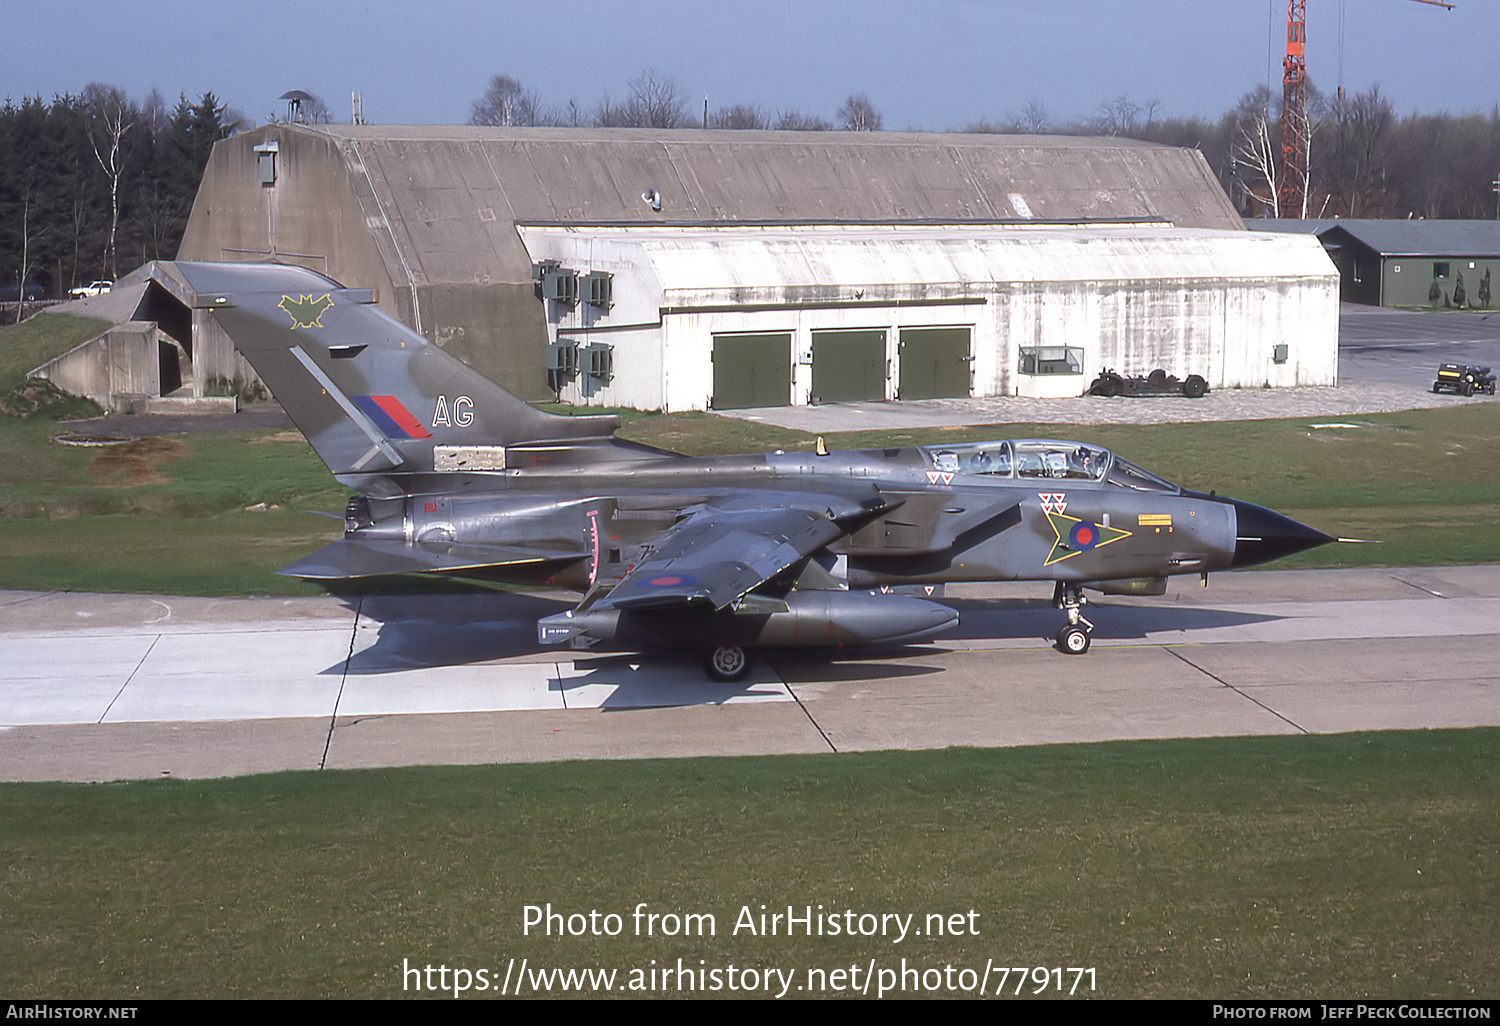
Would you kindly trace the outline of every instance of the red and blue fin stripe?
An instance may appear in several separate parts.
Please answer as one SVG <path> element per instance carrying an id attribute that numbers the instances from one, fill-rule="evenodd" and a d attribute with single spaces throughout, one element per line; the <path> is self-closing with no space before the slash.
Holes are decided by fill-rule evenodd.
<path id="1" fill-rule="evenodd" d="M 424 439 L 433 437 L 430 433 L 407 409 L 395 396 L 359 396 L 350 396 L 352 402 L 389 438 Z"/>

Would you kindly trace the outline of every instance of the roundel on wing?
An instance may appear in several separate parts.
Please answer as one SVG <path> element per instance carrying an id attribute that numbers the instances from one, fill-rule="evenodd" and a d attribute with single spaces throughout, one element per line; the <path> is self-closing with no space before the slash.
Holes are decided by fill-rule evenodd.
<path id="1" fill-rule="evenodd" d="M 691 585 L 696 582 L 692 577 L 685 575 L 675 575 L 669 574 L 655 577 L 645 582 L 648 586 L 659 587 L 674 587 L 684 585 Z"/>

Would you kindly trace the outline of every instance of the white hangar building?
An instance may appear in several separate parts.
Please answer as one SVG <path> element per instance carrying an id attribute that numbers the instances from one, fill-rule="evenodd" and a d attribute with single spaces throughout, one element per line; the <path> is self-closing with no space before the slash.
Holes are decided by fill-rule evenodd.
<path id="1" fill-rule="evenodd" d="M 183 260 L 290 261 L 374 291 L 380 306 L 525 398 L 672 411 L 873 399 L 1080 394 L 1099 369 L 1202 374 L 1213 388 L 1334 384 L 1337 365 L 1338 272 L 1314 238 L 1247 232 L 1199 152 L 1125 140 L 1022 136 L 274 125 L 218 143 L 197 197 L 180 255 Z M 251 376 L 205 321 L 194 325 L 195 381 Z"/>
<path id="2" fill-rule="evenodd" d="M 1326 256 L 1305 245 L 1263 245 L 1264 235 L 1151 225 L 849 225 L 560 228 L 522 225 L 518 231 L 545 272 L 554 264 L 610 274 L 608 302 L 548 300 L 555 383 L 573 401 L 674 410 L 963 396 L 1078 396 L 1101 366 L 1142 373 L 1160 365 L 1178 374 L 1199 373 L 1215 388 L 1332 384 L 1336 373 L 1337 276 Z"/>

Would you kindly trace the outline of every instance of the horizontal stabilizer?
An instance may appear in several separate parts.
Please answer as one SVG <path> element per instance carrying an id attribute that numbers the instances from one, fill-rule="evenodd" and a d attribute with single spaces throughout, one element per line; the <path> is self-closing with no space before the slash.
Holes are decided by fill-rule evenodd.
<path id="1" fill-rule="evenodd" d="M 414 544 L 392 539 L 344 538 L 276 572 L 283 575 L 316 580 L 335 580 L 400 574 L 453 572 L 548 561 L 586 558 L 587 552 L 570 552 L 502 545 Z"/>

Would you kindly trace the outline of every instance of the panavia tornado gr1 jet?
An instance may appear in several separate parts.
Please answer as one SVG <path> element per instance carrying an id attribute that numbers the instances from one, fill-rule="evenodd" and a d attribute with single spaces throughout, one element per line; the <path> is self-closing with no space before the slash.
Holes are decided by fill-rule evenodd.
<path id="1" fill-rule="evenodd" d="M 421 572 L 565 587 L 582 593 L 576 608 L 538 621 L 540 642 L 701 650 L 709 676 L 724 681 L 743 678 L 755 648 L 848 646 L 918 641 L 955 627 L 958 614 L 921 594 L 947 582 L 1032 580 L 1054 583 L 1054 602 L 1064 615 L 1055 639 L 1062 653 L 1086 653 L 1093 627 L 1081 614 L 1084 587 L 1111 594 L 1162 595 L 1167 576 L 1248 567 L 1333 540 L 1259 505 L 1184 490 L 1098 446 L 1036 439 L 832 452 L 819 451 L 693 458 L 617 439 L 615 416 L 557 416 L 537 410 L 375 308 L 369 290 L 347 289 L 313 271 L 278 265 L 177 263 L 198 307 L 210 309 L 340 482 L 361 493 L 347 503 L 344 537 L 279 572 L 327 581 Z"/>

